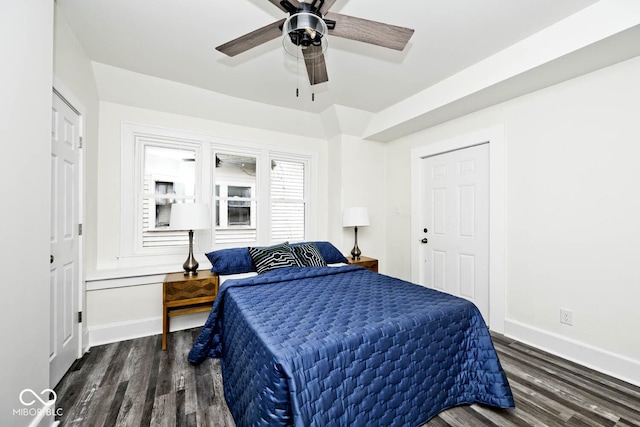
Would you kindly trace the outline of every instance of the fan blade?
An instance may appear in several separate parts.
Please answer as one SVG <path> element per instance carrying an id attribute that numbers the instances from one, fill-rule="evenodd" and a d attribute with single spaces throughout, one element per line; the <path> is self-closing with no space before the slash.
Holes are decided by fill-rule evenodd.
<path id="1" fill-rule="evenodd" d="M 411 29 L 383 23 L 331 12 L 326 14 L 325 18 L 336 21 L 335 28 L 328 33 L 332 35 L 344 38 L 363 42 L 402 51 L 415 31 Z"/>
<path id="2" fill-rule="evenodd" d="M 231 57 L 235 56 L 252 48 L 274 39 L 282 36 L 281 26 L 285 23 L 285 19 L 283 19 L 253 31 L 233 40 L 219 46 L 215 49 Z"/>
<path id="3" fill-rule="evenodd" d="M 302 50 L 309 79 L 311 85 L 322 83 L 328 81 L 328 77 L 324 55 L 321 46 L 312 46 L 314 45 L 302 49 Z"/>
<path id="4" fill-rule="evenodd" d="M 319 10 L 319 13 L 324 16 L 333 5 L 335 4 L 336 0 L 325 0 L 322 6 Z"/>
<path id="5" fill-rule="evenodd" d="M 281 6 L 280 0 L 268 0 L 269 2 L 273 4 L 279 8 L 283 11 L 288 13 L 289 11 L 282 4 Z M 293 5 L 296 9 L 300 7 L 298 0 L 287 0 L 288 2 L 289 3 Z"/>

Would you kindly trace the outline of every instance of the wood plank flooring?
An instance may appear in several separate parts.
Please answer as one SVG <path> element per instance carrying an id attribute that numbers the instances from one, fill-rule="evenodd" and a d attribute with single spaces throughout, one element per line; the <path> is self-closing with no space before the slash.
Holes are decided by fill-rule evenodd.
<path id="1" fill-rule="evenodd" d="M 190 365 L 185 358 L 199 329 L 170 333 L 167 351 L 162 351 L 160 335 L 96 347 L 76 362 L 55 389 L 58 395 L 57 406 L 62 409 L 61 426 L 215 426 L 226 427 L 235 425 L 224 400 L 219 360 L 209 359 L 197 366 Z M 516 402 L 516 410 L 504 410 L 478 405 L 456 407 L 442 412 L 421 427 L 456 426 L 640 426 L 640 388 L 591 370 L 499 335 L 492 336 L 503 367 L 507 374 Z"/>

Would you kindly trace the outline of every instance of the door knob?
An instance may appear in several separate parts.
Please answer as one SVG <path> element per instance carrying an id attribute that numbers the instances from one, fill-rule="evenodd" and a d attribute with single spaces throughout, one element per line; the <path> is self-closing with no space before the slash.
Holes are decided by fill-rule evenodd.
<path id="1" fill-rule="evenodd" d="M 422 240 L 421 238 L 421 243 L 426 244 L 428 243 L 428 239 L 427 238 L 423 238 Z"/>
<path id="2" fill-rule="evenodd" d="M 50 255 L 50 264 L 54 262 L 54 256 L 52 255 Z"/>

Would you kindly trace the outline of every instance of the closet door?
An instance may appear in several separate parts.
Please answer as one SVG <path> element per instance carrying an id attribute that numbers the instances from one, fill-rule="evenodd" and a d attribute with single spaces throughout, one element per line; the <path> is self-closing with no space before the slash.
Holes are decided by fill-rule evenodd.
<path id="1" fill-rule="evenodd" d="M 423 169 L 421 227 L 422 234 L 421 239 L 423 270 L 422 284 L 426 286 L 468 299 L 477 305 L 487 323 L 489 310 L 489 144 L 483 144 L 421 159 Z"/>
<path id="2" fill-rule="evenodd" d="M 53 100 L 51 146 L 51 228 L 50 245 L 51 249 L 50 264 L 51 307 L 50 317 L 50 388 L 54 387 L 70 367 L 79 354 L 80 337 L 81 329 L 79 323 L 78 312 L 80 293 L 79 249 L 80 241 L 79 217 L 80 147 L 80 115 L 54 92 Z"/>

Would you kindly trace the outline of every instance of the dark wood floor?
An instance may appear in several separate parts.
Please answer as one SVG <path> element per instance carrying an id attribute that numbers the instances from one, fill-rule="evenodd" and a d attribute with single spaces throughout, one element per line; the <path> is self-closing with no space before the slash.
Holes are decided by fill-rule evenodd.
<path id="1" fill-rule="evenodd" d="M 155 336 L 96 347 L 75 363 L 56 388 L 58 396 L 57 406 L 62 409 L 61 426 L 235 426 L 223 396 L 219 361 L 210 359 L 197 366 L 190 365 L 185 358 L 199 330 L 188 330 L 170 334 L 167 351 L 161 351 L 161 336 Z M 457 407 L 445 411 L 422 426 L 640 426 L 640 388 L 585 368 L 499 335 L 494 335 L 494 342 L 503 367 L 507 374 L 518 407 L 514 410 L 501 410 L 478 405 Z"/>

